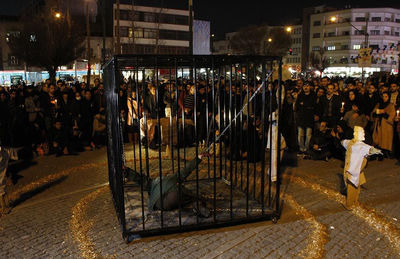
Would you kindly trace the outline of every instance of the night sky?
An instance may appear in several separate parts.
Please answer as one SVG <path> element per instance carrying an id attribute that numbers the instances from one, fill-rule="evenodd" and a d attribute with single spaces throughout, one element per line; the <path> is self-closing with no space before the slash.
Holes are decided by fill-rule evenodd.
<path id="1" fill-rule="evenodd" d="M 346 5 L 350 4 L 352 8 L 361 7 L 389 7 L 400 8 L 400 0 L 355 0 L 351 1 L 347 0 L 328 0 L 324 1 L 312 0 L 307 0 L 292 2 L 294 1 L 277 1 L 275 2 L 263 0 L 226 1 L 220 0 L 193 0 L 194 5 L 195 19 L 207 20 L 211 21 L 211 29 L 212 33 L 216 34 L 217 38 L 223 38 L 224 33 L 234 31 L 241 27 L 249 25 L 267 23 L 273 25 L 284 24 L 292 24 L 301 18 L 302 8 L 306 7 L 326 4 L 332 6 L 342 8 Z M 0 0 L 0 14 L 13 14 L 18 12 L 25 0 Z M 166 7 L 185 9 L 188 5 L 188 0 L 158 0 L 163 2 Z"/>

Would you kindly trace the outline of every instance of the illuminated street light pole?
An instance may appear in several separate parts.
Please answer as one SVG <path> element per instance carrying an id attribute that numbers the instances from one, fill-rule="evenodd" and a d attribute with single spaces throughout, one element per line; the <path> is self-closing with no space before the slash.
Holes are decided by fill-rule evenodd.
<path id="1" fill-rule="evenodd" d="M 213 34 L 211 34 L 210 41 L 210 46 L 211 54 L 215 53 L 214 52 L 213 43 L 214 43 L 214 39 L 215 35 Z"/>
<path id="2" fill-rule="evenodd" d="M 270 53 L 269 54 L 270 47 L 270 43 L 272 43 L 272 41 L 273 41 L 271 37 L 268 38 L 268 39 L 264 41 L 264 55 L 269 55 Z M 268 47 L 268 52 L 267 49 L 267 45 Z"/>
<path id="3" fill-rule="evenodd" d="M 88 66 L 87 75 L 87 87 L 90 87 L 91 66 L 91 54 L 90 37 L 90 29 L 89 12 L 89 7 L 87 2 L 86 7 L 86 18 L 87 36 L 87 54 L 88 52 L 87 61 Z"/>
<path id="4" fill-rule="evenodd" d="M 193 13 L 193 0 L 189 0 L 189 31 L 190 35 L 189 42 L 189 54 L 192 55 L 193 55 Z"/>
<path id="5" fill-rule="evenodd" d="M 363 48 L 368 48 L 369 44 L 368 24 L 368 22 L 369 17 L 367 14 L 365 18 L 366 25 L 365 23 L 365 31 L 363 31 L 355 27 L 350 21 L 348 22 L 354 29 L 360 33 L 361 33 L 365 36 L 364 40 L 364 44 Z M 329 19 L 332 23 L 337 22 L 337 17 L 335 16 L 331 16 Z M 364 82 L 364 66 L 362 66 L 362 82 Z"/>

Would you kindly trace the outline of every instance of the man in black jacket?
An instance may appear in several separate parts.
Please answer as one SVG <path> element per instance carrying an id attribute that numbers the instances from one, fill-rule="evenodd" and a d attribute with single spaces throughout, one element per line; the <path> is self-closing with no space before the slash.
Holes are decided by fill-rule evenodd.
<path id="1" fill-rule="evenodd" d="M 140 119 L 140 133 L 142 144 L 145 146 L 149 145 L 151 148 L 155 148 L 155 138 L 157 137 L 156 130 L 156 123 L 149 119 L 157 119 L 158 112 L 160 107 L 156 105 L 161 104 L 157 98 L 156 85 L 149 85 L 150 90 L 143 98 L 143 111 L 146 116 L 144 116 Z M 145 117 L 147 118 L 145 122 Z M 147 127 L 146 130 L 145 123 Z"/>
<path id="2" fill-rule="evenodd" d="M 295 105 L 295 109 L 297 118 L 296 118 L 298 130 L 298 141 L 300 152 L 306 152 L 309 146 L 310 141 L 312 134 L 312 130 L 314 122 L 315 106 L 315 102 L 316 100 L 314 92 L 311 91 L 311 86 L 309 82 L 306 82 L 303 87 L 303 91 L 299 94 Z"/>
<path id="3" fill-rule="evenodd" d="M 309 149 L 307 153 L 309 153 L 303 157 L 306 159 L 321 160 L 328 161 L 329 158 L 331 154 L 329 149 L 331 143 L 330 138 L 331 140 L 330 132 L 328 132 L 327 124 L 325 121 L 321 121 L 319 131 L 315 132 L 311 139 Z"/>
<path id="4" fill-rule="evenodd" d="M 322 99 L 323 101 L 323 120 L 325 120 L 328 124 L 328 126 L 334 128 L 340 118 L 341 99 L 339 95 L 334 94 L 334 86 L 335 85 L 329 84 L 327 88 L 327 92 L 326 97 Z"/>

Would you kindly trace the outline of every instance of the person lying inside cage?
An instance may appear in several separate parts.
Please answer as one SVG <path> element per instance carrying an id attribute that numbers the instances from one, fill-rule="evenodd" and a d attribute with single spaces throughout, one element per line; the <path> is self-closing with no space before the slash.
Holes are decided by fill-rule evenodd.
<path id="1" fill-rule="evenodd" d="M 186 179 L 196 168 L 201 162 L 203 157 L 210 156 L 211 152 L 207 150 L 199 153 L 198 157 L 188 162 L 183 170 L 179 173 L 162 177 L 161 182 L 159 177 L 152 179 L 143 173 L 134 171 L 134 170 L 128 167 L 124 167 L 124 175 L 128 181 L 133 181 L 139 184 L 143 184 L 144 190 L 148 192 L 149 196 L 148 206 L 150 210 L 158 210 L 169 211 L 177 209 L 181 206 L 183 208 L 192 207 L 194 213 L 200 217 L 208 218 L 211 214 L 209 209 L 206 206 L 206 202 L 198 197 L 190 190 L 182 186 L 179 194 L 179 185 L 184 183 Z M 161 196 L 163 198 L 161 204 Z"/>

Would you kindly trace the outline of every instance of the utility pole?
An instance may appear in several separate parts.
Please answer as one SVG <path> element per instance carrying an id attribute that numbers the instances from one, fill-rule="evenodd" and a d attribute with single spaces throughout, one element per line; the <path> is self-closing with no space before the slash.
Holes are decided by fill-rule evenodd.
<path id="1" fill-rule="evenodd" d="M 135 23 L 135 15 L 134 0 L 132 0 L 131 17 L 131 23 L 132 35 L 128 35 L 128 36 L 132 36 L 132 44 L 130 49 L 130 53 L 133 54 L 135 54 Z"/>
<path id="2" fill-rule="evenodd" d="M 364 42 L 364 49 L 367 49 L 369 44 L 368 41 L 369 37 L 368 30 L 368 24 L 369 16 L 370 15 L 366 14 L 366 24 L 364 34 L 365 37 Z M 361 79 L 364 84 L 364 64 L 362 67 L 362 79 Z"/>
<path id="3" fill-rule="evenodd" d="M 192 55 L 193 55 L 193 19 L 192 15 L 193 9 L 193 0 L 189 0 L 189 35 L 190 33 L 189 41 L 189 54 Z M 193 80 L 193 67 L 190 67 L 189 75 L 189 79 L 192 80 Z M 182 76 L 183 78 L 183 75 Z"/>
<path id="4" fill-rule="evenodd" d="M 106 9 L 106 5 L 105 1 L 107 0 L 100 0 L 101 5 L 102 23 L 102 38 L 103 36 L 102 43 L 102 65 L 106 64 L 105 63 L 106 49 L 106 13 L 105 7 Z"/>
<path id="5" fill-rule="evenodd" d="M 189 0 L 189 31 L 190 35 L 189 42 L 189 54 L 192 55 L 193 55 L 193 13 L 193 0 Z"/>
<path id="6" fill-rule="evenodd" d="M 398 66 L 398 77 L 400 77 L 400 42 L 397 46 L 398 54 L 398 58 L 397 62 Z"/>
<path id="7" fill-rule="evenodd" d="M 115 34 L 116 38 L 115 54 L 119 54 L 121 53 L 120 40 L 120 0 L 116 0 L 117 9 L 116 12 L 115 16 L 116 16 L 117 23 L 116 36 Z"/>
<path id="8" fill-rule="evenodd" d="M 90 31 L 89 10 L 89 6 L 87 2 L 86 7 L 86 18 L 87 36 L 87 49 L 88 57 L 87 55 L 88 62 L 87 60 L 88 65 L 87 78 L 87 86 L 90 87 L 90 83 L 91 65 L 91 55 L 90 38 Z"/>

